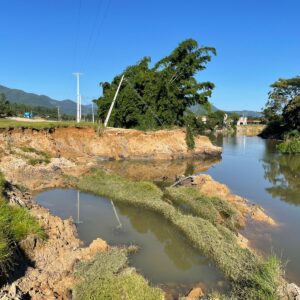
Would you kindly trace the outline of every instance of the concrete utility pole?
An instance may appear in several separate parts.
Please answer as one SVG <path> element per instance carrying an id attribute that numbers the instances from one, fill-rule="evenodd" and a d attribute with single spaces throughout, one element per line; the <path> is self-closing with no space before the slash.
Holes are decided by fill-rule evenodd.
<path id="1" fill-rule="evenodd" d="M 57 106 L 57 118 L 59 122 L 60 120 L 60 108 L 61 107 Z"/>
<path id="2" fill-rule="evenodd" d="M 94 111 L 93 100 L 92 103 L 92 121 L 94 124 Z"/>
<path id="3" fill-rule="evenodd" d="M 81 118 L 80 111 L 80 104 L 81 100 L 80 97 L 81 99 L 80 92 L 80 80 L 79 78 L 81 74 L 82 76 L 82 73 L 78 72 L 73 73 L 77 78 L 77 116 L 76 120 L 78 124 L 79 123 Z"/>
<path id="4" fill-rule="evenodd" d="M 114 105 L 121 86 L 122 82 L 124 78 L 124 75 L 122 75 L 121 79 L 116 92 L 111 105 L 108 113 L 104 123 L 104 127 L 108 127 L 107 126 L 112 110 Z"/>
<path id="5" fill-rule="evenodd" d="M 81 121 L 82 117 L 82 103 L 81 105 L 82 100 L 82 96 L 80 95 L 79 111 L 79 121 Z"/>

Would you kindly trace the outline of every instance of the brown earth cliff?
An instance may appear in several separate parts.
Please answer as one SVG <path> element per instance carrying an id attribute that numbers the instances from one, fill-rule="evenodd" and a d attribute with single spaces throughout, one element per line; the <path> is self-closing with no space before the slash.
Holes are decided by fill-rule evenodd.
<path id="1" fill-rule="evenodd" d="M 105 129 L 99 136 L 94 128 L 67 128 L 45 129 L 24 129 L 3 129 L 0 133 L 0 147 L 5 145 L 9 147 L 13 145 L 14 147 L 21 146 L 33 147 L 38 150 L 44 151 L 56 157 L 74 158 L 75 159 L 82 157 L 96 157 L 102 159 L 113 159 L 117 160 L 128 159 L 174 159 L 194 157 L 213 156 L 219 156 L 221 153 L 221 148 L 214 146 L 206 136 L 200 136 L 195 138 L 195 149 L 192 151 L 188 150 L 185 140 L 185 130 L 181 129 L 152 131 L 146 132 L 128 129 L 115 129 L 113 128 Z"/>

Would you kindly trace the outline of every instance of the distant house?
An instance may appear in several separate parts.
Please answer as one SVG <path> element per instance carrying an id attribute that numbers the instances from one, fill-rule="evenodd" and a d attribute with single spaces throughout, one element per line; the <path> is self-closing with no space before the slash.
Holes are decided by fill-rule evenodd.
<path id="1" fill-rule="evenodd" d="M 237 122 L 237 124 L 238 126 L 243 125 L 247 125 L 247 117 L 243 117 L 245 116 L 242 117 L 241 116 Z"/>
<path id="2" fill-rule="evenodd" d="M 208 123 L 207 122 L 207 117 L 206 116 L 202 116 L 201 119 L 204 124 Z"/>
<path id="3" fill-rule="evenodd" d="M 248 120 L 247 123 L 250 124 L 260 124 L 261 122 L 261 120 L 256 119 L 254 120 Z"/>

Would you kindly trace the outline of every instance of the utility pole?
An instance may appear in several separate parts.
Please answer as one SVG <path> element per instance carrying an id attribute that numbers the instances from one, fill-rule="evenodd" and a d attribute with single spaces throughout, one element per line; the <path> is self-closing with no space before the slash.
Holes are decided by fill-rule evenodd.
<path id="1" fill-rule="evenodd" d="M 82 115 L 82 110 L 81 112 L 82 108 L 82 103 L 81 105 L 82 100 L 82 96 L 80 95 L 79 110 L 79 120 L 81 123 Z"/>
<path id="2" fill-rule="evenodd" d="M 124 75 L 122 75 L 121 79 L 116 92 L 111 105 L 108 113 L 104 123 L 104 127 L 108 127 L 107 126 L 112 110 L 114 105 L 121 86 L 122 82 L 124 78 Z"/>
<path id="3" fill-rule="evenodd" d="M 94 111 L 93 100 L 92 103 L 92 121 L 94 124 Z"/>
<path id="4" fill-rule="evenodd" d="M 59 111 L 60 107 L 58 105 L 57 107 L 57 118 L 59 122 L 60 120 L 60 109 Z"/>
<path id="5" fill-rule="evenodd" d="M 78 72 L 73 73 L 77 78 L 77 116 L 76 120 L 78 124 L 80 121 L 80 104 L 81 100 L 80 97 L 81 99 L 80 92 L 80 80 L 79 78 L 81 74 L 82 76 L 82 73 Z"/>

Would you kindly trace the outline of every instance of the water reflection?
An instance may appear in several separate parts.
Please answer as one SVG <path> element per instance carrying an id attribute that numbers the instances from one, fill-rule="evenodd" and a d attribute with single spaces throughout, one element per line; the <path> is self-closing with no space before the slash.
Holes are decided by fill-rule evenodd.
<path id="1" fill-rule="evenodd" d="M 295 205 L 300 205 L 300 155 L 271 155 L 267 152 L 262 161 L 265 172 L 265 178 L 273 185 L 265 190 L 274 197 L 279 197 L 280 199 Z"/>
<path id="2" fill-rule="evenodd" d="M 99 168 L 104 168 L 109 170 L 116 174 L 129 178 L 136 180 L 170 181 L 174 181 L 177 176 L 185 174 L 185 175 L 189 175 L 206 170 L 220 161 L 220 158 L 206 158 L 208 159 L 200 160 L 191 159 L 173 160 L 170 161 L 166 160 L 157 161 L 152 160 L 146 161 L 107 161 L 99 163 Z"/>
<path id="3" fill-rule="evenodd" d="M 300 285 L 300 241 L 299 237 L 300 219 L 300 156 L 281 155 L 277 153 L 276 148 L 277 141 L 268 140 L 264 140 L 258 137 L 248 137 L 241 136 L 237 137 L 224 137 L 222 141 L 223 147 L 222 161 L 218 164 L 206 172 L 216 180 L 226 184 L 230 188 L 232 192 L 242 196 L 263 207 L 268 215 L 278 222 L 279 226 L 275 227 L 266 226 L 262 224 L 250 224 L 243 233 L 250 241 L 252 246 L 266 254 L 276 253 L 281 259 L 283 263 L 288 262 L 286 269 L 286 273 L 287 279 Z"/>

